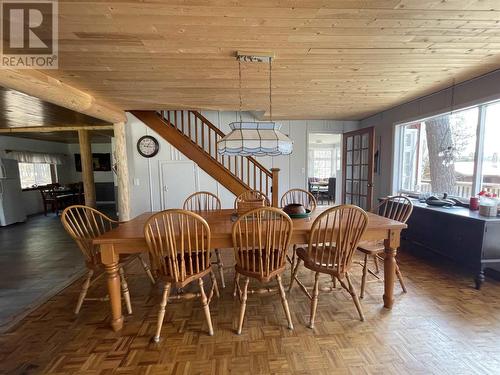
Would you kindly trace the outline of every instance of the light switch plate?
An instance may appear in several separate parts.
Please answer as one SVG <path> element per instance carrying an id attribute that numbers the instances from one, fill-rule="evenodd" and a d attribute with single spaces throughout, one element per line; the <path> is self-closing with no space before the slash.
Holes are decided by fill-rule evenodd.
<path id="1" fill-rule="evenodd" d="M 133 183 L 134 181 L 134 186 L 140 186 L 140 180 L 138 178 L 134 178 Z"/>

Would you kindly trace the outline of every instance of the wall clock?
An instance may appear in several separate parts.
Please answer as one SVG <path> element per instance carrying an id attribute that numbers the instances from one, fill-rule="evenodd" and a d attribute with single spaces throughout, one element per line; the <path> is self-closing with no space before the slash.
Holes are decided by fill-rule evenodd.
<path id="1" fill-rule="evenodd" d="M 142 136 L 137 142 L 137 149 L 140 155 L 144 157 L 149 158 L 155 156 L 159 151 L 159 143 L 157 139 L 151 136 L 147 135 L 146 136 Z"/>

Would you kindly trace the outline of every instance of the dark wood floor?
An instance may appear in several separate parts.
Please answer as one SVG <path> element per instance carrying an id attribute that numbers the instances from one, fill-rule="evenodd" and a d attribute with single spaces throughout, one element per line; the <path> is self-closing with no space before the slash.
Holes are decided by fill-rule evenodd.
<path id="1" fill-rule="evenodd" d="M 77 318 L 72 312 L 81 283 L 74 284 L 33 312 L 14 329 L 0 336 L 0 373 L 25 374 L 39 373 L 56 374 L 78 373 L 83 374 L 223 374 L 227 373 L 244 374 L 290 373 L 299 374 L 490 374 L 500 373 L 500 282 L 489 279 L 481 291 L 473 289 L 470 277 L 441 262 L 423 261 L 410 255 L 401 254 L 400 263 L 407 280 L 408 294 L 402 295 L 398 286 L 395 307 L 391 312 L 381 308 L 382 283 L 369 283 L 363 305 L 366 321 L 360 322 L 349 296 L 343 291 L 320 294 L 316 327 L 313 331 L 306 327 L 309 315 L 309 302 L 297 288 L 288 297 L 296 330 L 288 331 L 278 295 L 249 295 L 247 317 L 241 337 L 234 334 L 238 305 L 227 287 L 219 300 L 213 300 L 211 307 L 215 333 L 212 338 L 206 334 L 206 323 L 198 300 L 176 301 L 168 305 L 163 332 L 163 341 L 157 345 L 149 343 L 154 331 L 160 292 L 157 287 L 151 287 L 139 268 L 127 271 L 134 313 L 126 318 L 125 330 L 113 333 L 108 326 L 109 306 L 102 302 L 87 302 Z M 97 296 L 106 294 L 104 279 L 91 293 Z M 302 271 L 302 278 L 311 283 L 311 276 Z M 230 263 L 231 252 L 226 250 L 225 256 Z M 359 270 L 355 275 L 359 285 Z M 231 268 L 226 272 L 231 279 Z"/>
<path id="2" fill-rule="evenodd" d="M 85 270 L 84 259 L 79 249 L 63 229 L 59 217 L 54 214 L 48 214 L 47 216 L 41 215 L 30 216 L 26 222 L 0 228 L 0 332 L 3 332 L 32 309 L 58 292 L 82 275 Z M 99 206 L 99 208 L 108 214 L 112 214 L 113 206 Z"/>
<path id="3" fill-rule="evenodd" d="M 61 224 L 59 218 L 52 214 L 46 217 L 42 215 L 31 216 L 26 223 L 20 223 L 0 228 L 0 331 L 7 329 L 10 325 L 29 310 L 55 293 L 77 277 L 81 276 L 85 268 L 83 257 L 73 241 L 68 237 Z"/>

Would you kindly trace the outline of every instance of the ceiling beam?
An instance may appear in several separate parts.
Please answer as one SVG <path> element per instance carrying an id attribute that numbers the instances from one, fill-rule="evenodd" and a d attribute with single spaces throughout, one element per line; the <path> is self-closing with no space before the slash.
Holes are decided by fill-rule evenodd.
<path id="1" fill-rule="evenodd" d="M 22 70 L 10 69 L 2 69 L 0 72 L 0 85 L 12 89 L 16 90 L 43 100 L 72 110 L 99 119 L 112 123 L 126 122 L 125 112 L 106 103 L 98 102 L 93 96 L 71 86 L 66 84 L 39 71 L 27 69 Z"/>
<path id="2" fill-rule="evenodd" d="M 113 125 L 85 125 L 75 126 L 54 126 L 32 127 L 26 127 L 4 128 L 0 128 L 0 134 L 11 133 L 35 133 L 33 132 L 43 133 L 62 132 L 84 130 L 96 131 L 109 130 L 113 130 Z"/>

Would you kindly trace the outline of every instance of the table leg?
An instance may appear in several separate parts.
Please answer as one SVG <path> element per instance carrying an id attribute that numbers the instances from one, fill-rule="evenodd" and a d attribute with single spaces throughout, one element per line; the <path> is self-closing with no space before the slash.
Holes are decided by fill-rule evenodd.
<path id="1" fill-rule="evenodd" d="M 384 307 L 390 309 L 392 308 L 394 300 L 394 285 L 396 269 L 396 263 L 395 258 L 397 250 L 399 246 L 400 240 L 400 231 L 392 231 L 392 229 L 389 233 L 389 238 L 384 240 L 385 251 L 384 262 L 384 293 L 383 297 L 384 303 Z"/>
<path id="2" fill-rule="evenodd" d="M 107 283 L 112 315 L 111 324 L 114 331 L 118 331 L 122 329 L 123 325 L 123 318 L 121 306 L 121 296 L 119 272 L 119 268 L 118 264 L 119 260 L 119 256 L 115 252 L 112 244 L 103 244 L 101 247 L 101 258 L 107 274 Z"/>

